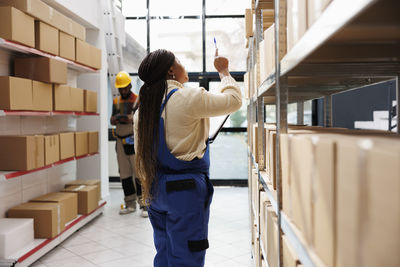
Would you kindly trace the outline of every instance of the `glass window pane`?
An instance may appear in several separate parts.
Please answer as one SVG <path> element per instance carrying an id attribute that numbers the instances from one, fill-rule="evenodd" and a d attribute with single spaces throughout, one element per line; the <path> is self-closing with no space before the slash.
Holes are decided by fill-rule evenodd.
<path id="1" fill-rule="evenodd" d="M 135 1 L 129 0 L 122 0 L 122 13 L 125 17 L 134 16 L 132 17 L 139 16 L 146 16 L 147 14 L 146 0 L 133 0 Z"/>
<path id="2" fill-rule="evenodd" d="M 266 105 L 265 107 L 266 123 L 276 123 L 276 106 L 274 105 Z"/>
<path id="3" fill-rule="evenodd" d="M 247 127 L 247 105 L 246 101 L 242 100 L 242 107 L 237 111 L 231 114 L 228 120 L 225 122 L 224 127 Z M 217 116 L 219 117 L 214 117 L 210 118 L 210 129 L 216 129 L 222 122 L 225 117 L 226 116 Z M 219 92 L 219 88 L 220 82 L 210 82 L 209 85 L 209 91 L 213 93 L 217 93 Z M 241 89 L 242 95 L 243 96 L 244 87 L 244 83 L 242 82 L 238 82 L 239 85 Z"/>
<path id="4" fill-rule="evenodd" d="M 251 1 L 237 0 L 206 0 L 206 15 L 243 15 L 246 8 L 250 8 L 250 5 Z"/>
<path id="5" fill-rule="evenodd" d="M 124 69 L 128 72 L 137 72 L 140 64 L 142 60 L 146 54 L 147 41 L 146 20 L 125 20 L 126 41 L 126 45 L 123 49 L 123 55 L 122 57 Z"/>
<path id="6" fill-rule="evenodd" d="M 218 19 L 206 19 L 206 71 L 211 72 L 216 71 L 213 64 L 213 61 L 215 50 L 213 39 L 215 36 L 220 56 L 227 56 L 229 60 L 229 67 L 230 71 L 245 71 L 246 67 L 247 49 L 245 48 L 244 29 L 244 18 L 220 18 Z"/>
<path id="7" fill-rule="evenodd" d="M 215 140 L 210 146 L 210 160 L 212 163 L 210 166 L 210 179 L 225 179 L 229 180 L 236 179 L 247 179 L 248 175 L 247 144 L 247 133 L 229 133 L 221 132 Z"/>
<path id="8" fill-rule="evenodd" d="M 287 112 L 288 112 L 287 116 L 287 120 L 288 124 L 297 124 L 297 103 L 291 103 L 293 104 L 288 104 L 288 108 Z"/>
<path id="9" fill-rule="evenodd" d="M 304 124 L 307 125 L 312 125 L 312 100 L 309 100 L 304 102 Z"/>
<path id="10" fill-rule="evenodd" d="M 150 31 L 151 38 L 150 43 L 151 51 L 158 49 L 166 49 L 172 51 L 185 67 L 188 72 L 197 72 L 202 70 L 202 25 L 200 19 L 176 19 L 158 20 L 151 20 Z"/>
<path id="11" fill-rule="evenodd" d="M 192 15 L 196 15 L 200 16 L 202 13 L 202 0 L 192 0 L 188 1 L 188 0 L 184 1 L 180 0 L 167 0 L 169 1 L 161 0 L 150 0 L 150 16 L 175 16 Z"/>

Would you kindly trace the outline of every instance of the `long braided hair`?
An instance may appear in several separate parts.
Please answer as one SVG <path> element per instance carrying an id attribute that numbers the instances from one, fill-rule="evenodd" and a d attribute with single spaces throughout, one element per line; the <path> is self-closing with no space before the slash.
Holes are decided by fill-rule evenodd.
<path id="1" fill-rule="evenodd" d="M 159 134 L 159 125 L 160 111 L 163 98 L 167 91 L 167 81 L 168 71 L 175 61 L 175 55 L 170 51 L 159 49 L 148 54 L 141 63 L 138 71 L 139 77 L 145 84 L 140 88 L 138 109 L 139 111 L 138 122 L 137 147 L 135 165 L 142 183 L 142 193 L 145 200 L 150 202 L 151 198 L 151 187 L 156 178 L 157 164 L 157 150 Z"/>

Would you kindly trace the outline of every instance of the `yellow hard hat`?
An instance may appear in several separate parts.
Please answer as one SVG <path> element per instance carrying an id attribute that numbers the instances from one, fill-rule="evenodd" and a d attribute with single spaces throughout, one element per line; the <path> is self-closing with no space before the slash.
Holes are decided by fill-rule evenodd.
<path id="1" fill-rule="evenodd" d="M 115 87 L 118 88 L 124 88 L 128 86 L 131 82 L 131 79 L 129 75 L 126 71 L 120 71 L 117 75 L 115 79 Z"/>

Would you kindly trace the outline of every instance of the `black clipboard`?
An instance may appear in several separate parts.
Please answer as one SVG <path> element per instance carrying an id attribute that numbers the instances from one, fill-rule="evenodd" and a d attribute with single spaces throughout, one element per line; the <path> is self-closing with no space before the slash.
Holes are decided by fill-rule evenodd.
<path id="1" fill-rule="evenodd" d="M 229 118 L 230 114 L 226 116 L 215 132 L 211 133 L 209 136 L 208 143 L 211 144 L 213 143 L 216 138 L 223 127 L 228 118 Z"/>

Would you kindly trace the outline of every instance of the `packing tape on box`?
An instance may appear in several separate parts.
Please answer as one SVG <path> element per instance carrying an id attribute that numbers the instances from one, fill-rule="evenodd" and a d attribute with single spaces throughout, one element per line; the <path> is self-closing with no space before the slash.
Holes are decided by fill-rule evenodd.
<path id="1" fill-rule="evenodd" d="M 71 191 L 76 191 L 76 192 L 81 190 L 85 188 L 87 186 L 85 185 L 81 185 L 76 188 Z"/>
<path id="2" fill-rule="evenodd" d="M 57 207 L 57 234 L 60 234 L 61 232 L 61 207 L 60 209 L 61 204 L 58 204 Z"/>
<path id="3" fill-rule="evenodd" d="M 364 262 L 363 253 L 362 253 L 365 242 L 364 243 L 364 238 L 367 234 L 365 227 L 369 216 L 368 211 L 370 206 L 369 203 L 369 198 L 368 189 L 369 185 L 367 168 L 368 160 L 367 154 L 369 150 L 373 147 L 373 142 L 369 139 L 365 139 L 358 142 L 359 147 L 358 160 L 357 158 L 359 172 L 357 177 L 353 177 L 358 180 L 358 201 L 359 205 L 357 208 L 358 212 L 357 217 L 357 236 L 358 238 L 357 243 L 359 244 L 356 257 L 357 266 L 365 266 Z"/>

